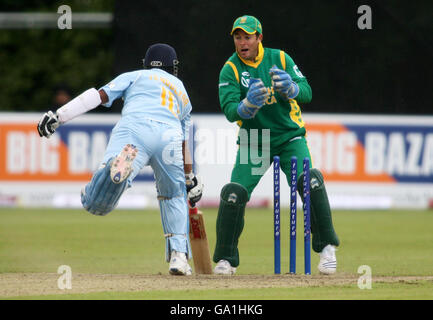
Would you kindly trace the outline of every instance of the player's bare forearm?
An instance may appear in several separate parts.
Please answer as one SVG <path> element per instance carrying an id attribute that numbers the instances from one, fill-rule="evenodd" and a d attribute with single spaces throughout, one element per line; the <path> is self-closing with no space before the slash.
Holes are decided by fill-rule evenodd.
<path id="1" fill-rule="evenodd" d="M 188 147 L 187 141 L 183 141 L 182 146 L 183 157 L 184 163 L 184 170 L 185 174 L 188 174 L 192 172 L 192 159 L 189 148 Z"/>
<path id="2" fill-rule="evenodd" d="M 101 89 L 98 91 L 101 99 L 101 103 L 104 104 L 108 102 L 109 100 L 109 99 L 106 93 L 103 89 Z"/>

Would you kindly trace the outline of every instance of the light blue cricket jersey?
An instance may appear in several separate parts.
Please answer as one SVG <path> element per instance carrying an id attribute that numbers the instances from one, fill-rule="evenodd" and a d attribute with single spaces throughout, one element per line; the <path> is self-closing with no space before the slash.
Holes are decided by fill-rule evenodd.
<path id="1" fill-rule="evenodd" d="M 190 124 L 190 114 L 192 107 L 187 93 L 181 80 L 167 72 L 160 69 L 155 68 L 153 69 L 145 69 L 121 74 L 109 83 L 101 88 L 106 92 L 109 100 L 104 106 L 111 107 L 114 100 L 122 97 L 124 101 L 124 106 L 122 110 L 122 117 L 127 118 L 131 115 L 135 118 L 141 118 L 161 122 L 182 130 L 185 140 L 188 136 L 188 131 Z"/>

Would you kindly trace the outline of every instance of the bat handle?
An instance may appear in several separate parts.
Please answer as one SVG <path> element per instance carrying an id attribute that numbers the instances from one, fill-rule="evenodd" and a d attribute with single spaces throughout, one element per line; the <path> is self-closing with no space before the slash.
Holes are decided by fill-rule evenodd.
<path id="1" fill-rule="evenodd" d="M 189 209 L 190 214 L 197 214 L 198 212 L 198 208 L 194 205 L 196 205 L 194 202 L 188 201 L 190 209 L 190 211 Z"/>
<path id="2" fill-rule="evenodd" d="M 188 203 L 191 208 L 194 208 L 196 205 L 196 203 L 189 200 L 188 199 Z"/>

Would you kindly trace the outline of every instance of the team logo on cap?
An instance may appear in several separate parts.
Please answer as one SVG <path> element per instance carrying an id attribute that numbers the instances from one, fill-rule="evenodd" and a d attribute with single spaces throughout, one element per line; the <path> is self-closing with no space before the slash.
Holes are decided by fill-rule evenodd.
<path id="1" fill-rule="evenodd" d="M 240 22 L 241 23 L 245 23 L 247 19 L 247 17 L 241 17 Z"/>

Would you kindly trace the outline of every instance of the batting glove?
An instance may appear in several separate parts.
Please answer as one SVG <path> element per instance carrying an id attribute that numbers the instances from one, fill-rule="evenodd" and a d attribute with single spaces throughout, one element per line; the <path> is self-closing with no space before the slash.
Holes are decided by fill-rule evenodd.
<path id="1" fill-rule="evenodd" d="M 198 202 L 201 199 L 204 185 L 202 184 L 200 176 L 194 175 L 194 173 L 190 173 L 185 175 L 186 180 L 187 196 L 190 203 L 194 204 Z"/>
<path id="2" fill-rule="evenodd" d="M 253 118 L 264 104 L 269 97 L 269 93 L 267 89 L 264 85 L 261 79 L 250 79 L 249 84 L 249 89 L 246 97 L 239 103 L 237 111 L 240 117 L 244 119 L 249 119 Z"/>
<path id="3" fill-rule="evenodd" d="M 55 114 L 51 111 L 47 111 L 49 112 L 45 113 L 39 122 L 37 126 L 38 134 L 39 132 L 40 137 L 44 137 L 49 138 L 55 131 L 58 127 L 59 127 L 60 123 L 56 114 Z"/>
<path id="4" fill-rule="evenodd" d="M 271 76 L 273 88 L 286 100 L 292 99 L 296 97 L 299 93 L 299 88 L 297 84 L 293 81 L 290 75 L 286 72 L 278 68 L 274 65 L 269 72 Z"/>

